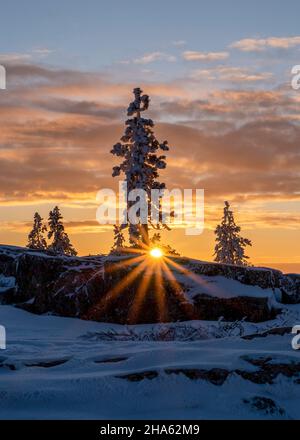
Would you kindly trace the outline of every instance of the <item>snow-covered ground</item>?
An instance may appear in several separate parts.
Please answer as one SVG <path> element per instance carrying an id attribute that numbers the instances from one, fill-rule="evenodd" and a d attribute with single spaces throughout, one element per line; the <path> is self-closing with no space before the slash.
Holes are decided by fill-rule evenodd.
<path id="1" fill-rule="evenodd" d="M 7 328 L 7 350 L 0 350 L 0 419 L 25 419 L 110 419 L 145 418 L 196 419 L 287 418 L 300 419 L 300 396 L 299 375 L 275 374 L 270 383 L 259 383 L 244 377 L 239 371 L 254 373 L 259 368 L 253 364 L 253 360 L 263 358 L 276 364 L 300 362 L 300 352 L 292 350 L 291 343 L 292 335 L 288 333 L 282 336 L 277 335 L 243 340 L 242 333 L 249 334 L 265 331 L 271 327 L 300 324 L 300 306 L 288 306 L 282 318 L 268 323 L 254 324 L 243 323 L 238 326 L 227 327 L 221 323 L 194 321 L 190 322 L 164 325 L 141 325 L 130 328 L 119 325 L 97 323 L 68 318 L 34 315 L 10 306 L 0 305 L 0 324 Z M 151 340 L 152 336 L 171 330 L 173 340 Z M 228 376 L 222 379 L 223 371 L 229 371 Z"/>

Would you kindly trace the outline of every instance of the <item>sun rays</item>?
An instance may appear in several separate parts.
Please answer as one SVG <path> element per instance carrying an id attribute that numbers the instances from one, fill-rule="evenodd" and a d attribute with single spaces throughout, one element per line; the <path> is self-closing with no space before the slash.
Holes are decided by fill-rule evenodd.
<path id="1" fill-rule="evenodd" d="M 193 272 L 187 267 L 181 263 L 177 256 L 166 254 L 163 247 L 153 247 L 144 245 L 139 248 L 127 248 L 118 256 L 109 256 L 105 263 L 104 273 L 112 287 L 101 299 L 96 307 L 100 314 L 104 316 L 109 308 L 116 307 L 116 301 L 126 295 L 125 300 L 129 302 L 129 311 L 126 320 L 127 323 L 137 323 L 144 313 L 149 313 L 147 307 L 150 305 L 155 308 L 155 314 L 157 322 L 168 322 L 169 318 L 169 312 L 168 307 L 170 295 L 175 301 L 176 306 L 182 311 L 182 316 L 193 320 L 193 307 L 188 298 L 181 282 L 180 277 L 184 276 L 187 280 L 191 279 L 191 285 L 196 285 L 205 286 L 206 290 L 214 290 L 213 286 L 208 286 L 206 281 L 200 276 Z M 188 289 L 192 286 L 185 286 Z"/>

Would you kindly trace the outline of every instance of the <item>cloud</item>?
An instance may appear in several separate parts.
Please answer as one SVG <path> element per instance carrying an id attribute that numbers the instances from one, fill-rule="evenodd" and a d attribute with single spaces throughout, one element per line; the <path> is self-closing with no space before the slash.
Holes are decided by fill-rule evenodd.
<path id="1" fill-rule="evenodd" d="M 100 225 L 95 218 L 95 220 L 80 220 L 76 221 L 72 220 L 64 220 L 64 225 L 68 233 L 78 233 L 82 234 L 91 233 L 99 233 L 107 231 L 112 231 L 113 225 Z M 28 234 L 32 227 L 32 221 L 0 221 L 0 226 L 1 232 L 16 232 Z M 47 219 L 45 217 L 44 219 L 45 224 Z"/>
<path id="2" fill-rule="evenodd" d="M 215 89 L 208 94 L 204 99 L 178 99 L 171 101 L 165 101 L 160 104 L 162 114 L 167 114 L 181 121 L 186 121 L 190 125 L 194 120 L 196 128 L 206 131 L 206 122 L 213 122 L 216 128 L 227 124 L 227 130 L 232 130 L 246 123 L 259 121 L 266 122 L 266 126 L 271 124 L 272 120 L 274 125 L 274 130 L 279 129 L 283 123 L 287 125 L 293 121 L 297 122 L 299 111 L 299 104 L 296 98 L 287 95 L 284 90 L 246 90 L 238 89 Z"/>
<path id="3" fill-rule="evenodd" d="M 226 66 L 219 66 L 214 68 L 208 69 L 197 69 L 192 71 L 190 75 L 192 79 L 201 80 L 213 80 L 228 81 L 233 83 L 254 82 L 266 81 L 272 78 L 273 74 L 269 72 L 256 72 L 250 69 L 246 68 Z"/>
<path id="4" fill-rule="evenodd" d="M 190 61 L 201 61 L 205 62 L 218 61 L 226 59 L 230 56 L 228 52 L 208 52 L 188 51 L 184 51 L 182 55 L 185 60 Z"/>
<path id="5" fill-rule="evenodd" d="M 15 98 L 19 106 L 23 96 L 30 100 L 36 96 L 42 97 L 46 101 L 45 96 L 61 99 L 68 97 L 73 100 L 78 99 L 103 100 L 117 102 L 122 104 L 124 111 L 126 110 L 128 102 L 132 97 L 132 89 L 137 86 L 137 82 L 122 82 L 118 81 L 114 82 L 108 74 L 101 72 L 91 72 L 79 71 L 68 69 L 59 69 L 31 63 L 25 64 L 9 64 L 6 66 L 8 81 L 8 91 L 6 96 L 11 100 Z M 180 97 L 188 95 L 185 89 L 175 81 L 171 81 L 167 83 L 158 83 L 152 82 L 147 84 L 147 92 L 153 96 L 176 96 Z M 138 85 L 143 88 L 145 81 L 141 81 Z"/>
<path id="6" fill-rule="evenodd" d="M 44 47 L 40 47 L 32 50 L 32 53 L 39 56 L 44 57 L 45 57 L 55 52 L 53 49 L 51 49 Z"/>
<path id="7" fill-rule="evenodd" d="M 117 181 L 111 177 L 111 169 L 118 161 L 109 154 L 112 145 L 123 135 L 127 104 L 132 98 L 132 84 L 110 82 L 105 75 L 50 68 L 27 64 L 9 66 L 10 86 L 0 101 L 1 130 L 0 135 L 0 199 L 2 204 L 38 202 L 48 200 L 57 202 L 80 203 L 87 200 L 94 200 L 98 189 L 105 187 L 117 188 Z M 151 102 L 149 115 L 156 121 L 155 132 L 159 140 L 168 139 L 171 147 L 168 157 L 168 168 L 162 172 L 162 179 L 171 187 L 189 188 L 203 187 L 207 194 L 207 201 L 213 203 L 226 197 L 237 200 L 250 201 L 272 199 L 300 199 L 298 190 L 300 159 L 299 148 L 300 128 L 296 119 L 299 115 L 299 102 L 284 90 L 254 90 L 214 88 L 201 97 L 195 97 L 195 83 L 189 78 L 183 82 L 140 84 L 144 91 L 150 94 Z M 249 73 L 237 68 L 220 66 L 216 69 L 220 74 L 229 76 Z"/>
<path id="8" fill-rule="evenodd" d="M 115 105 L 107 103 L 104 103 L 86 100 L 75 100 L 64 98 L 58 98 L 54 97 L 47 100 L 35 100 L 33 105 L 43 109 L 57 113 L 93 116 L 100 118 L 107 119 L 111 121 L 121 118 L 124 108 L 119 105 Z"/>
<path id="9" fill-rule="evenodd" d="M 69 232 L 76 233 L 84 234 L 89 233 L 97 233 L 102 232 L 109 231 L 112 233 L 113 226 L 109 224 L 105 225 L 102 225 L 97 222 L 99 221 L 93 220 L 82 220 L 80 221 L 67 221 L 65 222 L 65 226 Z"/>
<path id="10" fill-rule="evenodd" d="M 259 52 L 264 51 L 270 48 L 283 49 L 289 49 L 300 45 L 300 36 L 296 36 L 292 37 L 279 37 L 257 38 L 248 38 L 237 41 L 231 44 L 230 47 L 240 50 L 244 52 Z"/>
<path id="11" fill-rule="evenodd" d="M 17 53 L 9 53 L 5 54 L 0 54 L 0 63 L 18 63 L 22 62 L 29 61 L 31 60 L 32 56 L 31 54 Z"/>
<path id="12" fill-rule="evenodd" d="M 148 64 L 157 61 L 161 61 L 174 62 L 176 61 L 176 57 L 162 52 L 154 52 L 143 55 L 142 57 L 140 57 L 135 59 L 134 62 L 136 64 Z"/>
<path id="13" fill-rule="evenodd" d="M 33 59 L 41 59 L 46 57 L 55 51 L 47 48 L 40 47 L 42 48 L 36 48 L 26 53 L 0 53 L 0 63 L 2 63 L 10 65 L 18 65 L 22 64 L 25 67 L 24 63 L 30 65 L 30 62 L 33 62 Z"/>

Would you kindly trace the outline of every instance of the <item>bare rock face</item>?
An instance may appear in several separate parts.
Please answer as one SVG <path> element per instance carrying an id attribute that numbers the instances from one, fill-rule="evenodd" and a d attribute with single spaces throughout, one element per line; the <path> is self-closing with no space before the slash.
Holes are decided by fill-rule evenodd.
<path id="1" fill-rule="evenodd" d="M 0 250 L 0 274 L 2 274 L 4 276 L 15 276 L 15 256 L 13 255 L 8 254 L 4 253 L 1 253 L 1 247 Z"/>
<path id="2" fill-rule="evenodd" d="M 116 268 L 118 264 L 106 261 L 104 271 L 105 275 L 104 279 L 105 293 L 101 299 L 95 303 L 94 307 L 90 308 L 85 315 L 87 319 L 110 322 L 117 322 L 123 324 L 134 324 L 182 321 L 192 319 L 197 319 L 193 305 L 189 303 L 184 295 L 180 286 L 174 286 L 168 280 L 163 279 L 162 284 L 158 287 L 156 278 L 152 277 L 145 281 L 145 275 L 141 273 L 131 282 L 126 282 L 127 277 L 131 275 L 132 269 L 130 266 L 126 268 Z"/>
<path id="3" fill-rule="evenodd" d="M 5 270 L 5 276 L 14 276 L 16 281 L 14 289 L 8 289 L 1 294 L 2 303 L 13 304 L 35 313 L 43 313 L 50 312 L 65 316 L 81 316 L 100 293 L 99 286 L 103 285 L 102 268 L 102 263 L 101 258 L 92 258 L 62 257 L 40 252 L 5 247 L 5 252 L 0 248 L 0 259 Z M 98 281 L 97 293 L 92 286 L 93 283 Z"/>
<path id="4" fill-rule="evenodd" d="M 277 314 L 277 310 L 270 307 L 266 298 L 252 297 L 243 296 L 239 297 L 222 299 L 224 298 L 207 297 L 203 295 L 199 295 L 194 298 L 195 306 L 198 315 L 198 319 L 202 319 L 201 316 L 205 316 L 205 319 L 210 320 L 217 320 L 220 316 L 224 317 L 225 321 L 233 321 L 243 319 L 240 317 L 245 317 L 247 321 L 254 322 L 261 322 L 267 320 L 264 318 L 271 319 L 275 318 Z"/>
<path id="5" fill-rule="evenodd" d="M 141 273 L 134 264 L 123 265 L 120 257 L 65 257 L 52 255 L 46 252 L 40 252 L 9 246 L 0 246 L 0 302 L 8 304 L 12 304 L 35 313 L 44 313 L 49 312 L 59 315 L 107 322 L 124 323 L 149 323 L 182 321 L 195 319 L 215 320 L 223 316 L 225 320 L 232 321 L 245 318 L 249 321 L 258 322 L 273 319 L 277 312 L 270 304 L 268 295 L 254 296 L 239 296 L 222 298 L 202 293 L 200 288 L 191 297 L 187 294 L 188 290 L 185 284 L 184 271 L 207 276 L 220 276 L 238 281 L 242 284 L 261 287 L 263 289 L 281 289 L 283 302 L 300 302 L 300 275 L 284 275 L 280 272 L 272 269 L 240 267 L 201 262 L 184 258 L 174 258 L 174 262 L 183 266 L 183 275 L 174 282 L 162 271 L 161 279 L 156 275 L 148 277 Z M 15 286 L 1 287 L 1 278 L 15 277 Z"/>
<path id="6" fill-rule="evenodd" d="M 288 304 L 293 304 L 300 303 L 300 275 L 298 274 L 287 274 L 289 275 L 282 276 L 279 281 L 281 293 L 282 293 L 282 302 Z"/>

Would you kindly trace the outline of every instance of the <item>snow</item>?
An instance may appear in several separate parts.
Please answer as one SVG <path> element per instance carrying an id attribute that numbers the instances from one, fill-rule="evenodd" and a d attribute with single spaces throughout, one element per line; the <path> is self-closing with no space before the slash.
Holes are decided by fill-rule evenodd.
<path id="1" fill-rule="evenodd" d="M 300 323 L 300 305 L 285 305 L 276 303 L 279 297 L 276 289 L 263 289 L 257 286 L 250 286 L 222 276 L 206 276 L 193 273 L 193 262 L 188 261 L 182 269 L 170 268 L 176 279 L 184 284 L 186 298 L 191 301 L 196 293 L 228 298 L 240 296 L 255 297 L 267 297 L 272 305 L 284 309 L 275 319 L 257 324 L 245 322 L 227 323 L 223 321 L 196 321 L 126 326 L 44 315 L 35 315 L 11 306 L 0 305 L 0 324 L 6 328 L 7 340 L 7 350 L 0 350 L 0 419 L 19 419 L 137 419 L 194 419 L 252 419 L 286 418 L 299 419 L 300 390 L 297 375 L 290 377 L 279 373 L 272 383 L 256 383 L 243 377 L 236 371 L 256 372 L 258 367 L 246 359 L 272 358 L 272 364 L 300 363 L 299 352 L 292 349 L 289 328 Z M 70 257 L 61 257 L 67 266 L 74 271 L 88 269 L 93 266 L 101 271 L 104 261 L 120 261 L 128 256 L 110 257 L 99 256 L 82 258 Z M 183 371 L 208 371 L 219 369 L 229 372 L 223 383 L 218 385 L 204 378 L 191 379 Z M 254 407 L 250 404 L 258 398 L 271 399 L 276 405 L 274 411 L 265 412 Z M 15 278 L 0 275 L 0 293 L 15 285 Z M 13 257 L 24 254 L 24 248 L 7 247 L 0 248 Z M 288 328 L 283 336 L 268 334 L 269 330 L 280 328 Z M 48 258 L 54 258 L 38 251 L 26 251 Z"/>
<path id="2" fill-rule="evenodd" d="M 0 418 L 19 419 L 66 419 L 123 419 L 136 418 L 155 419 L 170 418 L 174 419 L 257 418 L 299 418 L 300 388 L 293 379 L 280 375 L 275 379 L 273 384 L 257 384 L 231 373 L 221 387 L 205 380 L 192 380 L 182 374 L 168 374 L 165 370 L 184 368 L 202 369 L 221 368 L 231 370 L 243 368 L 250 372 L 257 368 L 245 361 L 245 354 L 253 358 L 271 356 L 276 362 L 299 361 L 299 352 L 291 349 L 291 334 L 246 340 L 236 336 L 217 338 L 211 333 L 212 326 L 220 323 L 194 321 L 187 323 L 166 324 L 165 327 L 177 327 L 187 325 L 195 327 L 208 326 L 208 338 L 191 341 L 173 340 L 169 341 L 145 340 L 103 340 L 89 336 L 113 330 L 116 334 L 133 331 L 140 334 L 157 330 L 163 324 L 126 327 L 119 325 L 90 322 L 77 319 L 34 315 L 13 307 L 0 305 L 0 324 L 6 326 L 7 338 L 7 349 L 0 352 Z M 274 400 L 277 405 L 285 409 L 285 415 L 261 413 L 242 401 L 249 400 L 255 396 L 263 396 Z M 254 333 L 268 328 L 282 325 L 282 320 L 278 319 L 268 323 L 254 324 L 243 323 L 246 333 Z M 154 371 L 158 377 L 132 382 L 119 376 Z M 286 316 L 294 323 L 300 322 L 300 305 L 287 307 Z"/>
<path id="3" fill-rule="evenodd" d="M 7 289 L 15 287 L 15 277 L 10 276 L 10 277 L 5 276 L 2 274 L 0 274 L 0 293 L 6 291 Z"/>
<path id="4" fill-rule="evenodd" d="M 249 285 L 243 284 L 238 281 L 220 276 L 210 276 L 191 274 L 190 276 L 183 271 L 183 273 L 176 269 L 169 267 L 177 281 L 186 286 L 188 290 L 185 294 L 189 299 L 193 299 L 194 295 L 199 294 L 199 285 L 201 288 L 201 294 L 205 294 L 214 297 L 222 298 L 247 297 L 253 297 L 268 298 L 270 306 L 279 306 L 276 301 L 275 296 L 279 299 L 278 292 L 274 292 L 273 288 L 264 289 L 258 286 L 253 287 Z"/>

